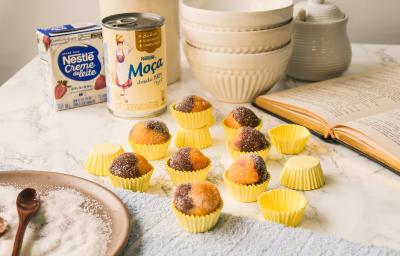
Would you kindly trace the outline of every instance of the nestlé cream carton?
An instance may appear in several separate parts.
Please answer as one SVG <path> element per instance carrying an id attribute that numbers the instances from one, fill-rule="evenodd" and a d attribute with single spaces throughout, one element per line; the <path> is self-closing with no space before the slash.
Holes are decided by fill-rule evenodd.
<path id="1" fill-rule="evenodd" d="M 104 76 L 102 30 L 100 26 L 94 24 L 86 23 L 84 24 L 69 24 L 56 27 L 37 29 L 37 41 L 41 63 L 42 73 L 45 83 L 46 93 L 51 103 L 55 109 L 59 111 L 107 101 L 106 100 L 106 82 Z"/>

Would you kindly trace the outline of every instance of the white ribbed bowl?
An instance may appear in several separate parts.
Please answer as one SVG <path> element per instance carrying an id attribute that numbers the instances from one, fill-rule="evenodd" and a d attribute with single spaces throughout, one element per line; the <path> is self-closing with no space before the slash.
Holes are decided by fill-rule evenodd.
<path id="1" fill-rule="evenodd" d="M 221 1 L 217 0 L 181 0 L 180 11 L 183 20 L 211 30 L 226 31 L 243 31 L 260 30 L 279 26 L 288 22 L 293 17 L 293 0 L 287 0 L 225 0 Z"/>
<path id="2" fill-rule="evenodd" d="M 252 54 L 237 54 L 219 53 L 198 49 L 185 42 L 183 44 L 185 55 L 196 78 L 200 81 L 201 85 L 213 95 L 217 100 L 232 103 L 242 103 L 251 102 L 257 96 L 268 91 L 279 80 L 283 77 L 292 52 L 292 42 L 285 46 L 276 50 L 262 53 Z"/>
<path id="3" fill-rule="evenodd" d="M 246 54 L 251 53 L 259 53 L 272 50 L 277 49 L 287 44 L 291 40 L 291 36 L 293 24 L 293 20 L 282 26 L 276 28 L 256 31 L 240 32 L 233 32 L 229 31 L 225 32 L 221 32 L 199 28 L 188 22 L 182 21 L 182 29 L 185 40 L 191 45 L 197 48 L 214 52 L 229 53 L 242 53 Z"/>

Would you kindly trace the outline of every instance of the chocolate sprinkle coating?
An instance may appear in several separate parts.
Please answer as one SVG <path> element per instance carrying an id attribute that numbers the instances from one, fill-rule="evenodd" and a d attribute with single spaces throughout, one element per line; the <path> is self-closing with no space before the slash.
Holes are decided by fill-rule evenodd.
<path id="1" fill-rule="evenodd" d="M 162 122 L 157 120 L 147 120 L 149 121 L 145 121 L 145 128 L 156 131 L 157 132 L 163 134 L 169 135 L 169 130 L 165 123 Z"/>
<path id="2" fill-rule="evenodd" d="M 193 201 L 189 194 L 191 190 L 192 186 L 191 184 L 182 184 L 177 187 L 174 198 L 174 202 L 177 209 L 182 212 L 188 214 L 190 210 L 194 207 Z"/>
<path id="3" fill-rule="evenodd" d="M 136 156 L 132 153 L 124 153 L 119 156 L 115 158 L 110 167 L 110 170 L 111 174 L 124 178 L 136 178 L 141 176 L 141 174 L 138 168 L 137 164 L 137 160 Z"/>
<path id="4" fill-rule="evenodd" d="M 256 184 L 262 183 L 263 182 L 269 178 L 269 174 L 266 167 L 265 161 L 259 155 L 253 154 L 250 156 L 254 164 L 254 169 L 257 171 L 259 178 L 258 182 Z"/>
<path id="5" fill-rule="evenodd" d="M 175 105 L 175 108 L 177 111 L 186 112 L 186 113 L 191 112 L 194 107 L 195 101 L 195 95 L 191 95 L 186 97 Z"/>
<path id="6" fill-rule="evenodd" d="M 242 127 L 242 130 L 240 139 L 237 146 L 239 147 L 240 151 L 249 152 L 257 151 L 262 150 L 268 147 L 269 147 L 269 142 L 268 142 L 263 134 L 255 129 L 250 127 Z"/>
<path id="7" fill-rule="evenodd" d="M 169 161 L 169 166 L 177 170 L 182 171 L 193 171 L 193 166 L 191 162 L 190 155 L 191 148 L 189 147 L 183 147 L 185 148 L 181 148 L 176 152 L 172 155 Z"/>
<path id="8" fill-rule="evenodd" d="M 260 120 L 255 114 L 253 111 L 245 107 L 241 106 L 239 106 L 232 111 L 232 115 L 235 120 L 242 126 L 256 127 L 257 126 L 260 124 Z"/>

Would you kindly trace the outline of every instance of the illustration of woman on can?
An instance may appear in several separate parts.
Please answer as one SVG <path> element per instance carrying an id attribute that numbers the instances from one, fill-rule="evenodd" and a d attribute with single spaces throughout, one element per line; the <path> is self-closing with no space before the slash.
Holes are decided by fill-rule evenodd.
<path id="1" fill-rule="evenodd" d="M 125 60 L 127 55 L 131 52 L 132 48 L 126 43 L 124 42 L 124 38 L 122 34 L 116 34 L 116 43 L 115 60 L 116 72 L 112 74 L 113 78 L 115 84 L 122 89 L 122 94 L 119 96 L 124 97 L 124 101 L 127 103 L 128 102 L 125 96 L 125 90 L 130 87 L 132 86 L 132 80 L 128 77 L 129 71 L 129 65 L 125 64 Z"/>

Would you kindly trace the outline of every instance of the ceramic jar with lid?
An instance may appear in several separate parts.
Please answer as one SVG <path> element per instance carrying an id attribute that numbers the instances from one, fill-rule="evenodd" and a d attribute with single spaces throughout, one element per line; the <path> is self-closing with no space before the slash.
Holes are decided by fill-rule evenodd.
<path id="1" fill-rule="evenodd" d="M 341 11 L 337 6 L 330 2 L 323 0 L 309 0 L 298 3 L 295 7 L 294 33 L 293 38 L 294 45 L 293 54 L 287 70 L 288 75 L 294 78 L 307 81 L 317 81 L 324 80 L 336 77 L 340 75 L 349 67 L 351 60 L 351 47 L 347 32 L 347 28 L 348 16 Z"/>

